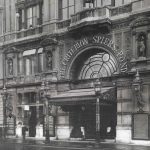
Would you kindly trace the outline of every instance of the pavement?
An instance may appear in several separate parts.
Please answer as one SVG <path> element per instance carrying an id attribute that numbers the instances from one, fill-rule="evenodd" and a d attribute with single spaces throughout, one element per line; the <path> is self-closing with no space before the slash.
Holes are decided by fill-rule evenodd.
<path id="1" fill-rule="evenodd" d="M 117 143 L 113 142 L 103 142 L 103 141 L 99 143 L 99 144 L 94 141 L 69 141 L 55 140 L 51 140 L 50 143 L 45 143 L 44 139 L 34 139 L 28 138 L 25 140 L 17 138 L 7 138 L 6 140 L 2 141 L 1 140 L 1 144 L 6 145 L 14 145 L 12 144 L 19 145 L 23 145 L 29 149 L 31 148 L 29 147 L 34 147 L 35 150 L 39 150 L 39 148 L 42 147 L 40 150 L 51 149 L 67 149 L 71 150 L 75 149 L 82 150 L 82 149 L 89 150 L 150 150 L 150 146 L 133 145 Z M 14 148 L 13 150 L 15 150 Z"/>

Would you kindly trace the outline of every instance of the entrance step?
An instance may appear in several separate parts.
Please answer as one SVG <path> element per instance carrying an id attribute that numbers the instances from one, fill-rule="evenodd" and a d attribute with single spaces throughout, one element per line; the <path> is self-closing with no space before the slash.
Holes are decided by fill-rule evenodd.
<path id="1" fill-rule="evenodd" d="M 117 141 L 114 139 L 105 139 L 102 141 L 101 142 L 111 143 L 115 143 Z"/>

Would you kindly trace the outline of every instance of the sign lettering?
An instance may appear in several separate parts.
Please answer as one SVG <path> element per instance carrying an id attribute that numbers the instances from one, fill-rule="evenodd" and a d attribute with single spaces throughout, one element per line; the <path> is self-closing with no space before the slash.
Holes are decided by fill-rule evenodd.
<path id="1" fill-rule="evenodd" d="M 120 72 L 123 73 L 127 72 L 128 68 L 127 61 L 126 62 L 126 57 L 122 50 L 119 50 L 112 40 L 108 37 L 103 35 L 98 35 L 91 37 L 87 37 L 77 42 L 70 48 L 65 56 L 62 61 L 62 68 L 60 72 L 61 76 L 61 78 L 66 78 L 66 74 L 68 70 L 69 64 L 70 66 L 71 61 L 78 52 L 79 52 L 86 47 L 90 47 L 95 44 L 96 45 L 100 47 L 104 47 L 106 49 L 110 50 L 115 53 L 116 58 L 118 61 L 120 68 Z"/>

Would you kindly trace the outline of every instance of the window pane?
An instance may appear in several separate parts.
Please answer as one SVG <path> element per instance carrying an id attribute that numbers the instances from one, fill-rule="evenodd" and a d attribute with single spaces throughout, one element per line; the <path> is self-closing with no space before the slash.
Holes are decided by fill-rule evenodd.
<path id="1" fill-rule="evenodd" d="M 35 7 L 28 8 L 27 11 L 27 26 L 28 28 L 33 27 L 37 25 L 37 17 L 39 17 L 39 6 L 33 6 Z"/>
<path id="2" fill-rule="evenodd" d="M 22 59 L 21 55 L 19 55 L 18 60 L 18 73 L 21 74 L 23 73 L 23 66 Z"/>
<path id="3" fill-rule="evenodd" d="M 30 64 L 30 60 L 31 59 L 27 58 L 26 57 L 25 64 L 26 75 L 30 75 L 31 73 Z"/>
<path id="4" fill-rule="evenodd" d="M 31 59 L 31 74 L 34 74 L 35 70 L 34 72 L 35 68 L 34 70 L 35 65 L 34 61 L 35 63 L 34 56 L 32 56 Z"/>
<path id="5" fill-rule="evenodd" d="M 36 17 L 39 18 L 39 12 L 40 8 L 38 4 L 36 7 Z"/>
<path id="6" fill-rule="evenodd" d="M 69 15 L 70 17 L 73 13 L 74 15 L 74 6 L 70 7 L 69 8 Z"/>
<path id="7" fill-rule="evenodd" d="M 63 19 L 65 19 L 63 20 L 68 19 L 68 14 L 67 9 L 63 9 Z"/>
<path id="8" fill-rule="evenodd" d="M 111 0 L 103 0 L 103 6 L 111 5 Z M 121 0 L 121 1 L 122 1 L 123 0 Z"/>
<path id="9" fill-rule="evenodd" d="M 99 7 L 101 7 L 102 3 L 101 5 L 101 0 L 97 0 L 96 2 L 96 6 Z"/>
<path id="10" fill-rule="evenodd" d="M 35 17 L 32 18 L 32 23 L 33 27 L 37 25 L 37 18 Z"/>
<path id="11" fill-rule="evenodd" d="M 21 13 L 22 14 L 21 19 L 22 19 L 22 23 L 24 23 L 24 18 L 25 20 L 24 16 L 25 18 L 24 11 L 23 9 Z"/>
<path id="12" fill-rule="evenodd" d="M 124 4 L 127 4 L 131 2 L 131 0 L 124 0 Z"/>
<path id="13" fill-rule="evenodd" d="M 116 0 L 115 2 L 115 6 L 121 6 L 122 4 L 122 0 Z"/>
<path id="14" fill-rule="evenodd" d="M 28 8 L 27 11 L 27 18 L 31 18 L 32 16 L 32 8 Z"/>
<path id="15" fill-rule="evenodd" d="M 74 0 L 69 0 L 69 6 L 74 5 Z"/>
<path id="16" fill-rule="evenodd" d="M 63 0 L 62 3 L 62 8 L 64 8 L 68 6 L 68 0 Z"/>
<path id="17" fill-rule="evenodd" d="M 42 68 L 44 67 L 43 60 L 43 54 L 42 53 L 38 55 L 38 64 L 39 72 L 41 72 L 45 69 Z"/>
<path id="18" fill-rule="evenodd" d="M 33 13 L 32 17 L 37 16 L 37 14 L 36 10 L 37 10 L 35 6 L 33 8 Z"/>
<path id="19" fill-rule="evenodd" d="M 58 12 L 59 10 L 58 15 L 59 19 L 62 19 L 62 0 L 59 0 L 58 3 Z"/>

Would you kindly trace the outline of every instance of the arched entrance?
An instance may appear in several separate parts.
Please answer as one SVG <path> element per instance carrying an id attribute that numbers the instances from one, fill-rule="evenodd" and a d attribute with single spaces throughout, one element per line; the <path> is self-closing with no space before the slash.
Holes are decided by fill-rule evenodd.
<path id="1" fill-rule="evenodd" d="M 114 74 L 118 74 L 119 71 L 117 61 L 113 55 L 106 50 L 101 48 L 96 47 L 92 47 L 84 51 L 75 59 L 70 68 L 70 78 L 79 82 L 82 80 L 88 80 L 96 78 L 100 78 L 103 83 L 103 78 L 105 78 L 113 76 Z M 90 103 L 87 102 L 86 101 L 84 105 L 78 105 L 71 114 L 72 115 L 70 120 L 73 120 L 73 124 L 77 125 L 81 127 L 84 127 L 84 135 L 86 139 L 92 139 L 96 138 L 96 101 L 96 95 L 95 97 L 95 101 L 93 98 L 93 103 L 88 104 Z M 100 104 L 100 133 L 100 137 L 104 139 L 114 139 L 116 135 L 117 110 L 117 108 L 116 97 L 115 98 L 114 97 L 115 101 L 114 103 L 108 103 L 104 101 L 104 98 L 101 99 Z M 77 133 L 77 127 L 75 127 L 76 129 L 71 135 L 76 137 L 78 135 L 74 135 Z M 109 93 L 109 91 L 107 92 L 111 95 L 116 96 L 116 91 L 116 90 L 113 90 L 114 93 Z M 109 97 L 107 101 L 110 101 Z M 76 109 L 80 107 L 80 110 Z M 74 123 L 78 121 L 78 124 Z"/>
<path id="2" fill-rule="evenodd" d="M 117 62 L 113 55 L 110 53 L 101 48 L 96 48 L 96 47 L 94 48 L 90 48 L 84 51 L 73 61 L 70 71 L 70 79 L 77 80 L 89 79 L 96 78 L 110 77 L 111 76 L 114 74 L 117 74 L 119 71 Z"/>
<path id="3" fill-rule="evenodd" d="M 111 39 L 110 35 L 104 35 L 95 35 L 90 37 L 86 37 L 76 42 L 67 52 L 61 62 L 60 79 L 65 81 L 69 79 L 71 87 L 67 91 L 52 98 L 51 102 L 59 104 L 64 107 L 71 109 L 66 111 L 70 112 L 69 113 L 69 124 L 71 127 L 71 137 L 81 137 L 81 127 L 84 127 L 84 134 L 86 139 L 96 139 L 98 134 L 99 136 L 104 139 L 110 138 L 114 139 L 116 135 L 117 113 L 117 89 L 113 83 L 115 79 L 113 77 L 119 74 L 127 72 L 128 68 L 128 64 L 125 56 L 123 52 L 117 48 Z M 96 79 L 100 79 L 102 83 L 101 92 L 100 90 L 99 95 L 97 95 L 92 84 Z M 68 107 L 67 105 L 72 105 Z M 98 118 L 97 116 L 101 116 Z"/>

